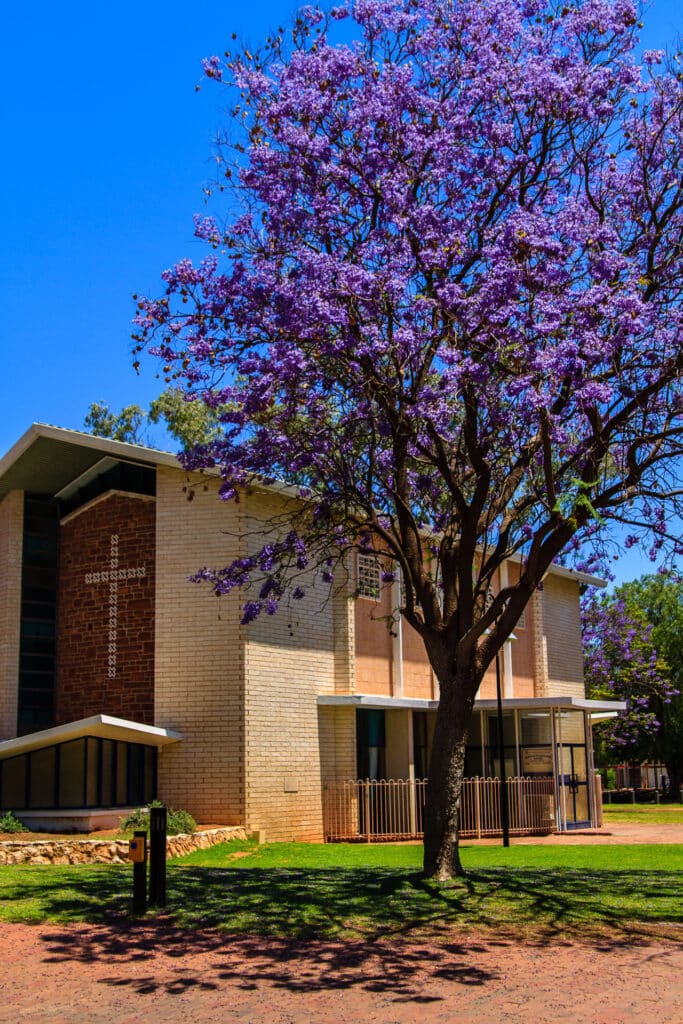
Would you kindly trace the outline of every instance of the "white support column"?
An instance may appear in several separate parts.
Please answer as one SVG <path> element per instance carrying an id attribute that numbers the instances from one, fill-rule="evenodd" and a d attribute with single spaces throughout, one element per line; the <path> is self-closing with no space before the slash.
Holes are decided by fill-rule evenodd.
<path id="1" fill-rule="evenodd" d="M 503 692 L 504 698 L 508 699 L 514 697 L 514 686 L 511 643 L 507 640 L 503 646 Z M 501 590 L 506 588 L 509 584 L 509 578 L 507 562 L 503 562 L 500 568 L 500 584 Z"/>
<path id="2" fill-rule="evenodd" d="M 398 611 L 401 605 L 401 585 L 400 570 L 397 570 L 395 580 L 392 585 L 391 591 L 392 611 L 397 617 L 392 626 L 392 697 L 403 697 L 403 650 L 402 617 Z"/>
<path id="3" fill-rule="evenodd" d="M 417 807 L 415 777 L 414 748 L 414 736 L 413 709 L 407 710 L 408 718 L 408 778 L 410 787 L 409 794 L 409 812 L 410 820 L 409 824 L 411 835 L 417 835 Z"/>

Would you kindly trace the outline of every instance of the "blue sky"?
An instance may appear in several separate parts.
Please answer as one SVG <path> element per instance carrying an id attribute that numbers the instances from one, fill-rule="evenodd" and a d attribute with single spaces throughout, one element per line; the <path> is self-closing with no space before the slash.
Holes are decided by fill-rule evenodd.
<path id="1" fill-rule="evenodd" d="M 162 388 L 151 362 L 144 363 L 140 377 L 132 369 L 131 344 L 132 292 L 158 294 L 160 272 L 181 257 L 203 252 L 193 237 L 192 213 L 202 210 L 202 184 L 211 178 L 212 138 L 221 124 L 221 90 L 207 84 L 197 93 L 201 58 L 227 49 L 233 30 L 248 41 L 260 41 L 268 30 L 290 17 L 296 3 L 268 0 L 243 5 L 197 0 L 189 6 L 174 0 L 121 0 L 114 4 L 37 2 L 30 5 L 6 4 L 0 46 L 0 129 L 3 145 L 0 175 L 2 242 L 0 246 L 0 409 L 0 455 L 36 420 L 79 429 L 91 400 L 104 400 L 116 409 L 133 401 L 145 406 Z M 663 46 L 683 33 L 682 0 L 652 0 L 643 40 L 647 46 Z M 633 552 L 617 569 L 624 579 L 648 569 Z"/>

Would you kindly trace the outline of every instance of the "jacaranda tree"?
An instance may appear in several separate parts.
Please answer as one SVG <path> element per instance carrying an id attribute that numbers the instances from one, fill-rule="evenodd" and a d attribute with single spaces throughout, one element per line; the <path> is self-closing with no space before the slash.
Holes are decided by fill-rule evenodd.
<path id="1" fill-rule="evenodd" d="M 615 719 L 598 725 L 597 734 L 605 757 L 614 762 L 629 760 L 662 762 L 666 765 L 672 795 L 676 798 L 683 782 L 683 654 L 680 649 L 683 632 L 683 582 L 678 574 L 660 572 L 623 584 L 612 594 L 586 596 L 583 605 L 583 623 L 586 687 L 588 696 L 626 699 L 626 710 Z"/>
<path id="2" fill-rule="evenodd" d="M 636 62 L 637 11 L 629 0 L 359 0 L 324 15 L 312 7 L 299 12 L 292 33 L 277 32 L 258 54 L 243 49 L 204 61 L 205 75 L 226 87 L 232 109 L 219 157 L 218 214 L 196 218 L 196 233 L 212 250 L 198 266 L 185 259 L 164 274 L 165 295 L 139 299 L 137 344 L 161 355 L 168 375 L 222 413 L 223 437 L 185 456 L 188 469 L 219 468 L 225 501 L 256 477 L 299 485 L 301 511 L 281 538 L 264 537 L 259 554 L 201 572 L 221 594 L 245 586 L 244 623 L 302 594 L 297 572 L 315 567 L 333 588 L 353 548 L 381 554 L 387 584 L 400 571 L 403 586 L 400 613 L 421 636 L 441 687 L 431 760 L 425 831 L 425 871 L 444 879 L 459 871 L 457 821 L 468 726 L 478 684 L 554 559 L 598 541 L 617 522 L 630 523 L 629 544 L 649 525 L 657 550 L 669 540 L 668 517 L 680 495 L 676 461 L 681 454 L 683 338 L 683 91 L 676 57 L 650 52 Z M 501 588 L 497 569 L 513 555 L 521 558 L 520 578 Z"/>

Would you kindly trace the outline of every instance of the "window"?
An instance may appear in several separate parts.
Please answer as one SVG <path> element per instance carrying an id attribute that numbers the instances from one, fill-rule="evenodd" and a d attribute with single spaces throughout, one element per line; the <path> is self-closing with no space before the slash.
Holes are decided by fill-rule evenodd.
<path id="1" fill-rule="evenodd" d="M 373 600 L 378 600 L 380 595 L 380 588 L 381 580 L 379 563 L 374 555 L 358 554 L 357 559 L 358 591 L 358 596 Z"/>

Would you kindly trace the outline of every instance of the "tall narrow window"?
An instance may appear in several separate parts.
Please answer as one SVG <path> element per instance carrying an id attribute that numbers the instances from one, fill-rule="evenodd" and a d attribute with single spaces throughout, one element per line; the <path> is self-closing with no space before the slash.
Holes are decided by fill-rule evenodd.
<path id="1" fill-rule="evenodd" d="M 427 717 L 426 712 L 413 711 L 413 731 L 414 761 L 415 779 L 422 779 L 427 778 L 428 762 L 428 750 Z"/>
<path id="2" fill-rule="evenodd" d="M 374 555 L 358 554 L 357 559 L 358 585 L 358 595 L 361 597 L 374 600 L 378 600 L 380 595 L 380 567 L 379 563 Z"/>
<path id="3" fill-rule="evenodd" d="M 380 780 L 385 778 L 385 713 L 381 710 L 359 710 L 357 712 L 357 765 L 358 777 L 362 779 Z"/>

